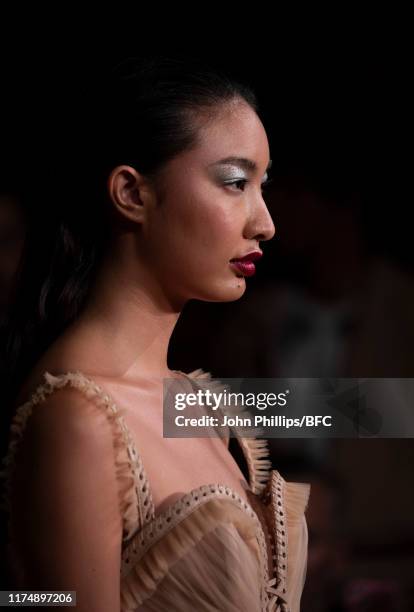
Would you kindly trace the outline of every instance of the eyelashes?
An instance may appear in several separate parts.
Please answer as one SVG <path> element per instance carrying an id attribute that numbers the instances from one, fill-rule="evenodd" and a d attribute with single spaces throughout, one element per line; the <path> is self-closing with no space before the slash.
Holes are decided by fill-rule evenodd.
<path id="1" fill-rule="evenodd" d="M 227 182 L 226 185 L 230 185 L 231 186 L 235 185 L 242 184 L 243 188 L 241 189 L 237 187 L 236 188 L 237 191 L 244 191 L 245 185 L 250 182 L 248 179 L 240 179 L 231 182 Z M 266 192 L 269 185 L 273 182 L 273 178 L 269 178 L 261 184 L 261 190 L 262 194 Z"/>

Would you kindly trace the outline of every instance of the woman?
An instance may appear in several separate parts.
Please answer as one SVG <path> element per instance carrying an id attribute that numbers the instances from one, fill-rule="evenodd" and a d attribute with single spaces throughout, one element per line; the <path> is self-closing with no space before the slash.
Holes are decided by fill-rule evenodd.
<path id="1" fill-rule="evenodd" d="M 221 438 L 162 438 L 162 379 L 175 378 L 186 389 L 211 381 L 201 369 L 189 374 L 168 369 L 167 345 L 181 311 L 188 300 L 229 301 L 238 299 L 246 291 L 246 277 L 254 271 L 253 259 L 261 255 L 261 243 L 272 238 L 276 230 L 261 194 L 270 164 L 268 140 L 251 90 L 201 63 L 176 57 L 124 62 L 114 72 L 106 94 L 96 168 L 91 179 L 102 186 L 102 197 L 78 204 L 73 201 L 61 212 L 52 262 L 38 290 L 38 317 L 24 328 L 26 300 L 20 299 L 20 312 L 14 324 L 14 349 L 19 390 L 6 465 L 6 500 L 10 505 L 10 552 L 17 589 L 77 590 L 77 610 L 92 612 L 167 610 L 227 611 L 298 610 L 305 575 L 307 535 L 304 513 L 309 493 L 308 484 L 286 483 L 276 470 L 270 471 L 266 441 L 238 438 L 250 468 L 248 483 Z"/>

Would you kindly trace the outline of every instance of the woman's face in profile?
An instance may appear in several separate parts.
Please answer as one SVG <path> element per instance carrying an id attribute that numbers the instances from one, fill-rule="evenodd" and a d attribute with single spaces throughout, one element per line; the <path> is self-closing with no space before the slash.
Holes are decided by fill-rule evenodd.
<path id="1" fill-rule="evenodd" d="M 142 227 L 140 247 L 140 255 L 153 278 L 157 279 L 165 294 L 182 304 L 191 299 L 210 301 L 229 301 L 237 299 L 244 293 L 246 286 L 245 275 L 230 262 L 260 249 L 260 243 L 273 237 L 275 228 L 263 198 L 261 187 L 267 177 L 266 172 L 270 161 L 268 140 L 264 127 L 256 113 L 246 103 L 238 102 L 224 106 L 212 120 L 199 129 L 197 146 L 177 156 L 165 165 L 160 175 L 162 197 L 149 210 Z M 230 157 L 245 158 L 255 165 L 255 169 L 249 169 L 236 160 L 224 163 L 220 161 Z"/>

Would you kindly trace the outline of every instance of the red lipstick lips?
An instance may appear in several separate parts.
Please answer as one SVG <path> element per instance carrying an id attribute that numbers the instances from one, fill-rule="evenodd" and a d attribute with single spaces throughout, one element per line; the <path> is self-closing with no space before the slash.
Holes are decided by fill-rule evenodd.
<path id="1" fill-rule="evenodd" d="M 255 266 L 253 262 L 261 258 L 263 254 L 261 251 L 254 251 L 244 256 L 230 260 L 230 264 L 239 272 L 244 276 L 250 276 L 254 275 L 255 271 Z"/>

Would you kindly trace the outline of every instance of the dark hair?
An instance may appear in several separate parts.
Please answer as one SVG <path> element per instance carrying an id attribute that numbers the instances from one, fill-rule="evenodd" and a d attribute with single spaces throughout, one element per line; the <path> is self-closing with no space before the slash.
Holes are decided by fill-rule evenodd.
<path id="1" fill-rule="evenodd" d="M 71 126 L 80 142 L 72 162 L 64 160 L 65 146 L 71 145 L 72 133 L 56 151 L 51 151 L 48 162 L 57 157 L 52 175 L 44 181 L 52 195 L 45 194 L 40 185 L 37 198 L 33 192 L 29 213 L 29 232 L 20 269 L 18 288 L 7 324 L 4 365 L 10 400 L 14 399 L 15 393 L 35 362 L 46 349 L 78 315 L 85 303 L 107 243 L 110 232 L 107 179 L 111 170 L 119 164 L 131 165 L 148 177 L 155 177 L 168 161 L 197 144 L 198 119 L 213 117 L 218 105 L 241 97 L 258 113 L 257 98 L 250 86 L 199 59 L 192 59 L 178 54 L 125 59 L 95 77 L 88 76 L 87 94 L 79 97 L 81 122 Z M 58 116 L 58 130 L 65 122 Z"/>

